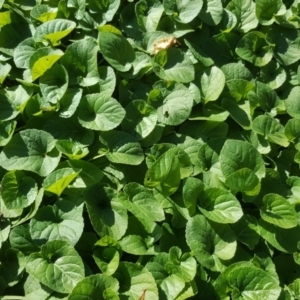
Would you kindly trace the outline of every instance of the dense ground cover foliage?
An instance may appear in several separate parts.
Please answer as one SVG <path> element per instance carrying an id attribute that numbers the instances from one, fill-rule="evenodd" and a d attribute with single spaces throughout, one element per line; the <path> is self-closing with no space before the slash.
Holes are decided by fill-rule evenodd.
<path id="1" fill-rule="evenodd" d="M 300 0 L 142 0 L 136 1 L 106 0 L 32 0 L 8 1 L 0 0 L 0 174 L 1 183 L 0 212 L 0 299 L 48 300 L 61 299 L 77 300 L 124 299 L 140 300 L 227 299 L 268 300 L 300 298 L 300 171 L 300 70 L 298 63 L 300 56 Z"/>

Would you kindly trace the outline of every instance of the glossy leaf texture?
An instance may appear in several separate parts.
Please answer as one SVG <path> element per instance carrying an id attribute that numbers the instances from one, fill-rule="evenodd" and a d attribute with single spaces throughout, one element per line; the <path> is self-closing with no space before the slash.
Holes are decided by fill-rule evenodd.
<path id="1" fill-rule="evenodd" d="M 58 0 L 20 1 L 0 0 L 0 299 L 49 300 L 63 299 L 78 300 L 156 300 L 214 299 L 221 300 L 296 300 L 300 298 L 300 100 L 300 0 Z"/>
<path id="2" fill-rule="evenodd" d="M 60 293 L 69 293 L 82 278 L 83 280 L 84 271 L 83 264 L 79 255 L 74 248 L 64 241 L 56 240 L 47 243 L 43 245 L 40 252 L 33 253 L 29 256 L 26 268 L 31 275 L 50 288 Z M 46 274 L 52 274 L 49 276 Z"/>

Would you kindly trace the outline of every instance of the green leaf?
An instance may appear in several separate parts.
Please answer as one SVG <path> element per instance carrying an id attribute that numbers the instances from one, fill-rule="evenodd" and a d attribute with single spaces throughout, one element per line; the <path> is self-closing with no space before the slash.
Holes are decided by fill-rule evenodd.
<path id="1" fill-rule="evenodd" d="M 69 78 L 69 84 L 75 85 L 88 86 L 96 84 L 99 80 L 99 76 L 97 66 L 97 60 L 98 46 L 94 38 L 90 37 L 87 37 L 83 39 L 70 44 L 66 50 L 64 55 L 61 60 L 61 63 L 65 68 L 68 72 Z M 91 81 L 89 84 L 89 80 Z M 87 82 L 84 81 L 87 80 Z"/>
<path id="2" fill-rule="evenodd" d="M 243 216 L 243 212 L 239 201 L 235 198 L 233 194 L 222 189 L 216 188 L 207 188 L 199 195 L 198 206 L 200 210 L 206 218 L 215 222 L 224 224 L 231 223 L 235 223 Z"/>
<path id="3" fill-rule="evenodd" d="M 258 223 L 258 231 L 261 237 L 269 243 L 276 249 L 282 252 L 291 253 L 298 251 L 297 245 L 299 241 L 300 237 L 299 229 L 300 229 L 299 225 L 295 227 L 286 229 L 275 225 L 260 219 Z"/>
<path id="4" fill-rule="evenodd" d="M 185 283 L 183 279 L 174 274 L 171 274 L 171 275 L 164 279 L 161 284 L 161 288 L 164 292 L 168 300 L 169 299 L 178 299 L 179 294 L 182 292 L 185 286 Z"/>
<path id="5" fill-rule="evenodd" d="M 185 205 L 189 211 L 189 213 L 191 216 L 195 215 L 197 206 L 197 201 L 198 203 L 199 196 L 204 189 L 204 185 L 202 181 L 198 179 L 193 177 L 188 177 L 184 183 L 182 194 L 183 194 L 183 200 L 185 204 Z"/>
<path id="6" fill-rule="evenodd" d="M 30 57 L 34 54 L 37 49 L 37 46 L 34 40 L 35 39 L 31 37 L 27 39 L 26 39 L 19 44 L 18 45 L 15 50 L 14 53 L 14 61 L 15 65 L 19 68 L 23 68 L 25 69 L 29 68 L 30 64 Z"/>
<path id="7" fill-rule="evenodd" d="M 270 274 L 259 268 L 252 266 L 241 266 L 232 269 L 229 273 L 226 279 L 227 279 L 228 284 L 232 290 L 232 298 L 241 297 L 241 299 L 256 299 L 277 300 L 281 292 L 281 288 L 278 284 L 273 278 Z"/>
<path id="8" fill-rule="evenodd" d="M 7 92 L 6 94 L 4 90 L 1 90 L 0 93 L 0 104 L 1 108 L 0 115 L 0 120 L 2 121 L 6 121 L 14 119 L 20 112 L 19 111 L 13 104 L 9 96 Z"/>
<path id="9" fill-rule="evenodd" d="M 120 250 L 115 247 L 112 247 L 108 246 L 106 247 L 97 247 L 93 252 L 93 257 L 97 265 L 102 272 L 102 273 L 106 275 L 110 275 L 114 274 L 118 267 L 120 262 Z"/>
<path id="10" fill-rule="evenodd" d="M 233 173 L 226 178 L 225 183 L 232 191 L 233 192 L 239 192 L 237 191 L 243 192 L 248 195 L 256 195 L 259 193 L 260 189 L 260 183 L 258 178 L 255 173 L 251 170 L 247 168 L 243 168 Z"/>
<path id="11" fill-rule="evenodd" d="M 70 293 L 79 281 L 81 281 L 84 277 L 84 267 L 81 258 L 74 248 L 65 241 L 55 240 L 54 241 L 50 241 L 41 247 L 41 251 L 37 253 L 32 253 L 28 258 L 26 269 L 27 272 L 51 289 L 60 293 Z"/>
<path id="12" fill-rule="evenodd" d="M 58 10 L 57 8 L 51 7 L 45 4 L 41 4 L 33 7 L 33 8 L 30 12 L 30 16 L 35 19 L 43 23 L 54 19 L 56 18 Z"/>
<path id="13" fill-rule="evenodd" d="M 193 280 L 195 276 L 196 272 L 196 263 L 195 258 L 191 257 L 189 253 L 182 254 L 181 249 L 177 247 L 173 247 L 169 250 L 169 254 L 165 253 L 161 253 L 153 258 L 151 261 L 146 264 L 147 269 L 154 274 L 156 281 L 159 285 L 163 292 L 159 295 L 165 299 L 186 299 L 196 294 L 197 292 L 197 288 L 195 285 Z"/>
<path id="14" fill-rule="evenodd" d="M 258 24 L 258 21 L 256 17 L 255 8 L 255 3 L 251 0 L 233 0 L 228 3 L 227 8 L 230 11 L 237 17 L 238 24 L 237 25 L 239 29 L 240 30 L 245 33 L 250 31 L 252 29 L 256 28 Z"/>
<path id="15" fill-rule="evenodd" d="M 241 126 L 246 130 L 251 128 L 251 109 L 249 101 L 239 101 L 238 103 L 234 100 L 232 100 L 227 98 L 223 98 L 222 103 L 223 108 L 227 110 L 232 118 L 233 119 Z"/>
<path id="16" fill-rule="evenodd" d="M 300 105 L 298 99 L 297 101 L 300 90 L 300 87 L 298 86 L 294 87 L 289 91 L 289 92 L 285 101 L 285 104 L 287 112 L 289 115 L 297 119 L 300 119 Z"/>
<path id="17" fill-rule="evenodd" d="M 24 87 L 20 85 L 18 86 L 17 86 L 6 89 L 6 94 L 14 109 L 19 113 L 23 113 L 23 111 L 33 93 L 33 90 L 29 87 Z"/>
<path id="18" fill-rule="evenodd" d="M 270 63 L 265 66 L 264 65 L 261 69 L 260 77 L 261 75 L 261 80 L 265 83 L 272 89 L 276 89 L 280 87 L 285 82 L 287 77 L 285 69 L 280 66 L 280 64 L 275 61 L 271 61 Z"/>
<path id="19" fill-rule="evenodd" d="M 195 258 L 194 257 L 193 258 L 191 253 L 186 253 L 182 255 L 182 251 L 179 247 L 173 246 L 169 251 L 169 255 L 170 261 L 165 266 L 168 271 L 174 274 L 176 274 L 180 277 L 184 279 L 185 282 L 189 282 L 193 280 L 196 274 L 197 270 L 196 271 L 197 265 Z"/>
<path id="20" fill-rule="evenodd" d="M 120 286 L 119 293 L 121 297 L 128 297 L 132 299 L 138 299 L 142 296 L 145 290 L 145 300 L 147 296 L 147 298 L 155 300 L 159 300 L 157 287 L 154 279 L 152 275 L 145 267 L 129 262 L 124 262 L 120 264 L 118 269 L 114 275 L 118 280 L 120 282 Z"/>
<path id="21" fill-rule="evenodd" d="M 160 156 L 153 164 L 146 173 L 144 181 L 145 186 L 155 188 L 159 191 L 165 196 L 168 196 L 174 193 L 178 188 L 180 181 L 180 164 L 178 159 L 174 152 L 174 149 L 170 149 Z"/>
<path id="22" fill-rule="evenodd" d="M 147 231 L 151 232 L 152 224 L 154 222 L 159 222 L 165 219 L 163 208 L 154 196 L 151 190 L 146 189 L 145 187 L 133 182 L 128 184 L 124 188 L 124 193 L 128 196 L 128 200 L 125 203 L 125 205 L 130 212 L 142 223 Z"/>
<path id="23" fill-rule="evenodd" d="M 140 27 L 138 23 L 137 18 L 135 11 L 135 5 L 136 3 L 131 2 L 126 5 L 121 11 L 120 16 L 120 28 L 129 36 L 136 37 L 140 37 L 141 31 L 140 32 Z"/>
<path id="24" fill-rule="evenodd" d="M 83 231 L 83 219 L 82 217 L 83 205 L 77 206 L 71 202 L 64 200 L 59 200 L 52 206 L 46 206 L 40 207 L 35 216 L 31 219 L 30 224 L 30 233 L 33 241 L 36 245 L 41 246 L 49 241 L 62 240 L 68 241 L 70 244 L 75 245 L 78 241 Z"/>
<path id="25" fill-rule="evenodd" d="M 297 30 L 295 29 L 280 27 L 271 28 L 267 33 L 266 39 L 269 44 L 273 47 L 274 56 L 279 63 L 285 66 L 291 65 L 299 60 L 300 58 L 299 50 L 300 46 L 300 37 Z M 266 11 L 270 11 L 268 8 Z M 263 1 L 265 0 L 260 0 Z"/>
<path id="26" fill-rule="evenodd" d="M 209 56 L 214 62 L 219 67 L 225 64 L 232 62 L 234 55 L 234 51 L 237 44 L 240 39 L 240 37 L 233 33 L 229 32 L 223 32 L 215 36 L 209 38 L 204 41 L 206 42 L 202 44 L 202 47 L 206 54 L 206 56 Z M 222 53 L 222 56 L 219 54 Z"/>
<path id="27" fill-rule="evenodd" d="M 225 85 L 225 77 L 222 71 L 218 68 L 214 66 L 209 68 L 205 69 L 199 74 L 200 78 L 200 88 L 201 96 L 204 102 L 206 103 L 210 101 L 214 101 L 217 100 L 221 93 Z"/>
<path id="28" fill-rule="evenodd" d="M 60 103 L 60 117 L 65 118 L 70 118 L 75 112 L 79 104 L 80 100 L 82 96 L 82 89 L 78 88 L 70 88 L 69 87 L 62 98 L 59 103 Z"/>
<path id="29" fill-rule="evenodd" d="M 271 147 L 270 144 L 263 136 L 255 134 L 253 131 L 250 136 L 250 141 L 253 146 L 259 151 L 259 153 L 263 154 L 267 154 L 271 151 Z"/>
<path id="30" fill-rule="evenodd" d="M 220 171 L 219 154 L 222 147 L 224 143 L 224 139 L 214 139 L 215 138 L 212 139 L 206 143 L 201 145 L 198 150 L 197 155 L 198 160 L 197 163 L 199 165 L 200 169 L 206 172 L 211 170 L 212 171 L 216 173 L 221 173 L 218 175 L 222 176 L 221 172 Z"/>
<path id="31" fill-rule="evenodd" d="M 0 277 L 3 278 L 4 282 L 9 286 L 13 286 L 17 284 L 19 282 L 23 275 L 26 264 L 26 257 L 19 250 L 11 248 L 6 247 L 6 249 L 2 247 L 1 260 Z M 3 286 L 3 283 L 0 284 Z"/>
<path id="32" fill-rule="evenodd" d="M 273 118 L 269 116 L 265 115 L 261 115 L 254 119 L 252 126 L 253 132 L 262 135 L 271 142 L 278 144 L 284 147 L 286 147 L 289 145 L 289 141 L 285 135 L 284 127 Z"/>
<path id="33" fill-rule="evenodd" d="M 164 98 L 162 101 L 155 102 L 152 104 L 157 110 L 158 121 L 167 125 L 178 125 L 184 122 L 190 115 L 193 104 L 193 98 L 189 91 L 186 87 L 182 85 L 178 85 L 178 87 Z"/>
<path id="34" fill-rule="evenodd" d="M 47 120 L 43 128 L 43 129 L 53 135 L 56 139 L 60 140 L 64 140 L 68 139 L 72 141 L 77 142 L 83 145 L 89 145 L 93 142 L 94 136 L 94 132 L 81 126 L 80 124 L 75 116 L 68 118 L 63 118 L 56 115 L 54 115 Z"/>
<path id="35" fill-rule="evenodd" d="M 240 79 L 248 81 L 251 81 L 253 78 L 253 76 L 249 69 L 245 67 L 245 65 L 240 62 L 238 63 L 230 63 L 225 65 L 221 67 L 221 71 L 224 73 L 226 80 L 227 81 L 236 79 Z"/>
<path id="36" fill-rule="evenodd" d="M 119 29 L 112 25 L 106 25 L 102 26 L 98 26 L 98 31 L 101 32 L 108 32 L 116 34 L 122 36 L 122 32 Z"/>
<path id="37" fill-rule="evenodd" d="M 124 132 L 111 130 L 110 132 L 103 132 L 100 137 L 100 142 L 107 148 L 100 148 L 101 153 L 105 154 L 108 160 L 114 163 L 130 165 L 139 165 L 144 159 L 144 155 L 141 147 L 134 137 Z"/>
<path id="38" fill-rule="evenodd" d="M 203 7 L 200 12 L 199 16 L 201 19 L 202 20 L 209 25 L 213 26 L 219 24 L 222 19 L 223 15 L 223 11 L 222 2 L 221 0 L 205 0 L 203 6 Z"/>
<path id="39" fill-rule="evenodd" d="M 0 13 L 1 18 L 0 27 L 2 27 L 6 25 L 11 23 L 12 22 L 11 17 L 10 11 L 5 11 Z M 1 8 L 2 8 L 3 3 L 2 2 L 4 1 L 1 1 L 0 9 Z"/>
<path id="40" fill-rule="evenodd" d="M 162 252 L 155 256 L 148 262 L 147 261 L 146 267 L 153 275 L 155 279 L 158 284 L 161 284 L 162 280 L 168 277 L 169 275 L 168 271 L 166 269 L 166 265 L 170 260 L 169 254 L 167 253 Z"/>
<path id="41" fill-rule="evenodd" d="M 84 97 L 80 102 L 78 109 L 78 118 L 81 125 L 86 128 L 95 130 L 108 131 L 113 129 L 117 127 L 122 121 L 125 115 L 125 111 L 118 101 L 108 96 L 99 93 L 97 94 L 89 94 Z"/>
<path id="42" fill-rule="evenodd" d="M 37 28 L 35 32 L 34 37 L 36 41 L 45 41 L 43 40 L 49 41 L 52 45 L 56 45 L 58 42 L 60 40 L 66 36 L 76 27 L 76 23 L 72 21 L 64 19 L 54 19 L 56 20 L 51 20 L 44 23 L 38 27 Z"/>
<path id="43" fill-rule="evenodd" d="M 80 172 L 80 170 L 76 171 L 75 169 L 69 168 L 63 168 L 65 169 L 60 169 L 53 172 L 46 177 L 43 182 L 43 186 L 44 190 L 55 194 L 58 196 L 62 195 L 61 194 L 68 185 L 77 177 Z"/>
<path id="44" fill-rule="evenodd" d="M 68 168 L 66 169 L 72 168 L 73 172 L 76 170 L 81 170 L 80 172 L 76 172 L 77 175 L 74 181 L 72 181 L 64 191 L 65 194 L 72 195 L 78 195 L 83 193 L 86 187 L 90 186 L 99 182 L 103 178 L 103 174 L 101 170 L 95 165 L 87 161 L 79 160 L 71 160 L 65 161 L 60 163 L 58 167 L 61 168 Z"/>
<path id="45" fill-rule="evenodd" d="M 192 166 L 190 158 L 186 152 L 180 147 L 172 147 L 174 151 L 174 153 L 178 159 L 180 166 L 180 175 L 181 179 L 184 178 L 189 177 L 193 172 L 193 166 Z M 171 147 L 167 147 L 165 150 L 169 149 Z M 158 154 L 157 158 L 159 156 Z"/>
<path id="46" fill-rule="evenodd" d="M 265 26 L 270 25 L 275 21 L 274 17 L 277 16 L 284 15 L 286 9 L 284 5 L 281 0 L 257 0 L 256 3 L 256 15 L 260 23 Z"/>
<path id="47" fill-rule="evenodd" d="M 141 140 L 140 141 L 141 146 L 143 147 L 147 147 L 152 145 L 157 142 L 158 142 L 161 137 L 163 133 L 163 131 L 165 127 L 165 125 L 160 123 L 157 123 L 154 129 L 148 136 Z"/>
<path id="48" fill-rule="evenodd" d="M 227 177 L 235 172 L 244 168 L 247 168 L 253 171 L 259 179 L 263 178 L 265 175 L 265 165 L 263 160 L 260 154 L 252 145 L 247 142 L 236 140 L 232 140 L 230 139 L 225 142 L 220 154 L 220 159 L 221 169 L 224 176 Z"/>
<path id="49" fill-rule="evenodd" d="M 67 6 L 71 8 L 74 8 L 76 11 L 74 15 L 77 20 L 79 20 L 83 19 L 85 14 L 86 0 L 70 0 L 69 2 L 68 0 Z"/>
<path id="50" fill-rule="evenodd" d="M 113 94 L 116 84 L 116 76 L 114 72 L 114 69 L 108 66 L 102 66 L 98 68 L 100 80 L 99 83 L 100 87 L 100 91 L 102 94 L 102 96 L 104 92 L 107 96 L 111 96 Z"/>
<path id="51" fill-rule="evenodd" d="M 95 274 L 97 275 L 92 275 L 85 278 L 79 282 L 77 284 L 72 291 L 68 297 L 69 300 L 75 300 L 80 297 L 84 297 L 93 300 L 117 299 L 119 299 L 117 295 L 119 287 L 119 282 L 114 278 L 110 276 L 103 274 Z M 114 298 L 111 297 L 107 298 L 106 295 L 114 295 Z"/>
<path id="52" fill-rule="evenodd" d="M 81 144 L 67 140 L 61 140 L 56 143 L 56 147 L 59 151 L 70 159 L 73 160 L 78 160 L 86 156 L 89 152 L 88 148 L 81 145 Z"/>
<path id="53" fill-rule="evenodd" d="M 127 227 L 128 221 L 127 212 L 125 208 L 118 199 L 118 195 L 117 191 L 113 190 L 112 188 L 104 187 L 100 184 L 96 184 L 85 191 L 84 196 L 86 203 L 87 208 L 91 222 L 97 234 L 101 237 L 108 235 L 117 240 L 118 240 L 125 234 Z"/>
<path id="54" fill-rule="evenodd" d="M 294 159 L 295 163 L 296 161 L 299 165 L 300 161 L 300 154 L 298 151 L 295 155 Z"/>
<path id="55" fill-rule="evenodd" d="M 6 207 L 1 197 L 0 198 L 0 205 L 2 217 L 2 219 L 7 218 L 13 218 L 17 219 L 18 218 L 22 215 L 23 211 L 23 209 L 14 209 L 16 210 L 9 209 Z"/>
<path id="56" fill-rule="evenodd" d="M 1 64 L 0 62 L 0 85 L 4 82 L 5 78 L 9 75 L 10 72 L 12 67 L 10 66 L 12 65 L 5 63 L 7 64 Z"/>
<path id="57" fill-rule="evenodd" d="M 107 32 L 99 32 L 99 37 L 98 41 L 99 41 L 100 50 L 103 56 L 108 63 L 119 71 L 124 72 L 129 71 L 135 58 L 135 54 L 133 49 L 131 45 L 123 36 L 117 35 L 113 33 Z"/>
<path id="58" fill-rule="evenodd" d="M 202 46 L 197 38 L 193 38 L 193 36 L 189 39 L 184 39 L 185 43 L 188 47 L 192 53 L 194 57 L 206 67 L 209 67 L 215 63 L 203 49 Z"/>
<path id="59" fill-rule="evenodd" d="M 286 182 L 291 189 L 292 194 L 296 196 L 297 198 L 299 195 L 299 177 L 295 176 L 290 176 L 286 181 Z M 295 204 L 297 203 L 290 202 L 290 201 L 289 199 L 289 203 Z"/>
<path id="60" fill-rule="evenodd" d="M 184 23 L 188 23 L 192 21 L 198 15 L 201 10 L 203 5 L 203 1 L 202 0 L 190 1 L 182 0 L 174 2 L 169 0 L 164 0 L 163 3 L 165 10 L 166 14 L 171 15 L 175 17 L 177 21 Z"/>
<path id="61" fill-rule="evenodd" d="M 257 83 L 256 81 L 256 92 L 257 100 L 260 106 L 264 111 L 269 112 L 273 115 L 277 113 L 274 112 L 274 108 L 276 108 L 278 101 L 278 97 L 275 91 L 269 86 L 265 84 L 258 81 Z M 250 98 L 251 93 L 251 91 L 249 94 Z"/>
<path id="62" fill-rule="evenodd" d="M 261 217 L 266 221 L 275 225 L 282 228 L 292 228 L 297 226 L 298 220 L 295 209 L 288 201 L 281 196 L 277 194 L 266 194 L 263 199 L 263 205 L 260 210 Z"/>
<path id="63" fill-rule="evenodd" d="M 7 170 L 25 170 L 34 172 L 42 176 L 46 176 L 54 170 L 59 163 L 60 155 L 58 151 L 55 147 L 55 140 L 49 133 L 35 129 L 28 129 L 14 135 L 10 142 L 4 147 L 0 155 L 0 165 Z"/>
<path id="64" fill-rule="evenodd" d="M 300 279 L 296 279 L 293 283 L 288 286 L 291 291 L 293 292 L 293 295 L 296 295 L 294 296 L 299 298 L 300 292 Z"/>
<path id="65" fill-rule="evenodd" d="M 193 175 L 197 175 L 200 171 L 197 155 L 198 150 L 202 143 L 194 139 L 187 137 L 186 140 L 180 147 L 184 152 L 182 153 L 188 155 L 189 159 L 187 160 L 188 169 L 187 167 L 187 171 L 190 168 L 194 169 L 192 170 L 191 170 Z M 190 176 L 192 174 L 187 174 L 187 176 Z M 184 175 L 182 178 L 185 177 Z"/>
<path id="66" fill-rule="evenodd" d="M 265 40 L 265 35 L 258 31 L 252 31 L 243 36 L 237 45 L 236 52 L 241 58 L 248 61 L 256 66 L 260 67 L 265 65 L 269 63 L 273 56 L 272 52 L 270 48 Z"/>
<path id="67" fill-rule="evenodd" d="M 27 38 L 31 37 L 32 34 L 29 27 L 29 22 L 21 17 L 16 13 L 14 13 L 10 15 L 13 15 L 14 21 L 11 23 L 1 27 L 0 36 L 0 49 L 1 53 L 3 53 L 9 56 L 13 56 L 14 50 L 18 45 L 20 43 Z"/>
<path id="68" fill-rule="evenodd" d="M 188 221 L 186 229 L 186 241 L 192 251 L 193 251 L 196 258 L 203 266 L 213 271 L 220 271 L 224 269 L 221 260 L 229 260 L 234 256 L 237 246 L 235 234 L 228 224 L 219 224 L 209 221 L 203 215 L 196 215 Z"/>
<path id="69" fill-rule="evenodd" d="M 44 0 L 0 1 L 0 298 L 32 300 L 151 300 L 220 299 L 229 300 L 293 300 L 299 296 L 300 260 L 300 108 L 299 101 L 300 89 L 300 0 Z"/>
<path id="70" fill-rule="evenodd" d="M 164 11 L 164 8 L 160 1 L 149 1 L 141 0 L 136 3 L 135 7 L 135 11 L 137 19 L 137 21 L 140 27 L 143 31 L 152 32 L 156 30 L 160 20 Z"/>
<path id="71" fill-rule="evenodd" d="M 233 30 L 236 27 L 237 23 L 237 19 L 235 15 L 230 11 L 226 9 L 224 9 L 223 12 L 223 16 L 221 21 L 218 25 L 218 28 L 223 31 L 225 32 L 229 32 Z"/>
<path id="72" fill-rule="evenodd" d="M 130 134 L 138 140 L 142 139 L 148 136 L 154 129 L 156 125 L 157 121 L 157 117 L 156 110 L 152 106 L 148 105 L 145 101 L 141 100 L 135 100 L 130 102 L 125 109 L 126 111 L 126 116 L 121 125 L 123 130 Z"/>
<path id="73" fill-rule="evenodd" d="M 244 244 L 248 246 L 249 249 L 253 250 L 256 245 L 258 244 L 260 237 L 257 231 L 257 220 L 252 216 L 251 216 L 244 214 L 244 216 L 237 222 L 232 225 L 232 227 L 237 237 L 237 240 Z"/>
<path id="74" fill-rule="evenodd" d="M 46 47 L 42 47 L 44 48 L 40 48 L 33 53 L 30 57 L 29 62 L 29 66 L 30 68 L 32 81 L 36 80 L 38 78 L 44 74 L 48 69 L 50 69 L 57 60 L 60 59 L 63 54 L 62 50 L 57 49 L 53 49 Z"/>
<path id="75" fill-rule="evenodd" d="M 62 65 L 56 64 L 51 68 L 46 71 L 40 78 L 39 81 L 42 94 L 42 95 L 52 103 L 56 103 L 63 97 L 67 90 L 68 86 L 68 75 L 66 70 Z"/>
<path id="76" fill-rule="evenodd" d="M 234 99 L 236 102 L 240 102 L 242 100 L 246 100 L 248 97 L 248 93 L 253 90 L 254 90 L 254 86 L 252 82 L 246 80 L 240 79 L 231 79 L 233 80 L 228 80 L 226 83 L 226 87 L 228 88 L 229 92 L 229 97 Z M 225 101 L 224 99 L 223 103 Z M 242 118 L 237 118 L 240 119 Z"/>
<path id="77" fill-rule="evenodd" d="M 189 58 L 184 52 L 176 48 L 168 48 L 170 49 L 165 49 L 158 52 L 154 57 L 152 61 L 154 71 L 158 77 L 164 80 L 170 80 L 178 82 L 187 83 L 193 80 L 195 76 L 194 71 L 194 67 L 191 60 Z"/>
<path id="78" fill-rule="evenodd" d="M 121 247 L 124 252 L 135 255 L 146 255 L 153 254 L 152 248 L 148 249 L 149 248 L 144 238 L 141 236 L 139 235 L 129 234 L 125 237 L 119 242 Z"/>
<path id="79" fill-rule="evenodd" d="M 293 142 L 297 150 L 300 150 L 300 143 L 299 145 L 300 139 L 299 141 L 300 135 L 300 120 L 298 119 L 291 119 L 286 123 L 285 128 L 285 135 L 288 139 L 288 140 Z"/>
<path id="80" fill-rule="evenodd" d="M 98 23 L 104 24 L 107 22 L 113 21 L 112 20 L 120 5 L 121 1 L 120 0 L 102 1 L 104 0 L 98 1 L 97 1 L 91 0 L 93 1 L 89 1 L 89 9 L 91 13 L 91 15 L 97 22 Z"/>
<path id="81" fill-rule="evenodd" d="M 0 121 L 0 146 L 5 146 L 11 139 L 14 133 L 17 123 L 16 121 Z"/>
<path id="82" fill-rule="evenodd" d="M 203 48 L 205 56 L 209 56 L 219 68 L 221 65 L 232 62 L 235 47 L 240 38 L 239 38 L 234 34 L 230 32 L 222 32 L 222 33 L 210 38 L 205 40 L 205 43 L 202 43 L 201 48 Z M 222 56 L 218 55 L 223 52 Z"/>
<path id="83" fill-rule="evenodd" d="M 21 171 L 10 171 L 5 174 L 1 182 L 2 189 L 1 194 L 2 199 L 5 205 L 9 209 L 18 209 L 27 207 L 32 204 L 35 200 L 38 193 L 38 189 L 36 181 L 31 177 L 27 176 Z"/>
<path id="84" fill-rule="evenodd" d="M 203 142 L 206 142 L 211 139 L 224 137 L 227 135 L 228 127 L 227 123 L 223 122 L 207 121 L 194 121 L 192 122 L 185 122 L 181 127 L 179 131 L 181 133 L 190 136 Z"/>
<path id="85" fill-rule="evenodd" d="M 24 283 L 24 288 L 25 298 L 26 300 L 29 299 L 35 300 L 46 299 L 51 293 L 53 296 L 53 291 L 49 288 L 41 284 L 37 279 L 30 275 L 29 275 Z"/>
<path id="86" fill-rule="evenodd" d="M 22 209 L 21 214 L 24 212 L 26 213 L 22 215 L 18 214 L 18 219 L 14 221 L 14 226 L 15 226 L 19 225 L 31 219 L 36 213 L 43 199 L 44 193 L 44 191 L 41 187 L 36 198 L 33 204 L 27 210 L 23 210 Z M 6 214 L 3 209 L 3 215 L 5 215 Z M 11 210 L 8 212 L 16 212 Z M 8 217 L 10 217 L 9 215 Z"/>
<path id="87" fill-rule="evenodd" d="M 122 74 L 124 78 L 128 78 L 130 79 L 137 78 L 141 78 L 143 75 L 151 73 L 152 69 L 151 58 L 146 53 L 142 52 L 136 52 L 136 57 L 132 64 L 133 68 L 132 68 L 126 73 L 124 73 Z"/>
<path id="88" fill-rule="evenodd" d="M 7 220 L 2 220 L 2 222 L 0 224 L 0 248 L 2 248 L 2 246 L 7 239 L 11 236 L 11 226 L 9 221 Z"/>
<path id="89" fill-rule="evenodd" d="M 168 150 L 175 147 L 175 145 L 168 143 L 165 143 L 161 144 L 157 144 L 152 146 L 149 153 L 148 154 L 146 160 L 147 167 L 150 168 L 157 159 L 164 153 Z"/>
<path id="90" fill-rule="evenodd" d="M 26 255 L 30 255 L 31 253 L 39 251 L 38 245 L 37 247 L 32 240 L 29 229 L 29 224 L 23 224 L 18 226 L 17 226 L 12 229 L 9 236 L 9 241 L 12 247 L 19 250 Z"/>

